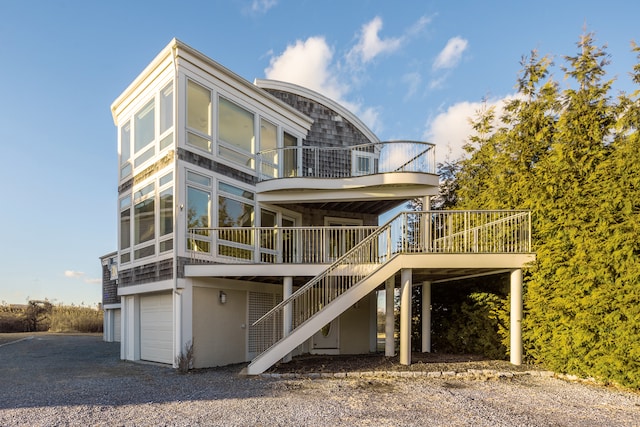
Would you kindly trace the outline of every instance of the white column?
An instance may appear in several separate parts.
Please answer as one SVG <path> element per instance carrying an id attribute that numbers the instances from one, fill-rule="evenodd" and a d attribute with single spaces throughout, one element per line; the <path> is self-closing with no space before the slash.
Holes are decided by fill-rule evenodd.
<path id="1" fill-rule="evenodd" d="M 393 276 L 385 281 L 385 289 L 386 292 L 385 297 L 385 357 L 393 357 L 395 354 L 395 342 L 394 335 L 395 329 L 394 306 L 394 278 Z"/>
<path id="2" fill-rule="evenodd" d="M 400 364 L 405 365 L 411 365 L 411 314 L 412 310 L 411 306 L 412 282 L 412 269 L 402 269 L 401 272 L 400 299 Z"/>
<path id="3" fill-rule="evenodd" d="M 174 358 L 173 367 L 176 368 L 178 367 L 177 357 L 184 351 L 183 347 L 182 330 L 182 290 L 175 290 L 173 294 L 174 332 Z"/>
<path id="4" fill-rule="evenodd" d="M 379 292 L 375 291 L 369 294 L 369 350 L 371 354 L 377 352 L 377 315 L 378 293 Z"/>
<path id="5" fill-rule="evenodd" d="M 521 327 L 523 311 L 522 286 L 522 269 L 516 269 L 511 272 L 510 281 L 510 288 L 511 292 L 510 299 L 510 362 L 515 365 L 522 365 L 522 360 L 523 345 L 522 342 L 522 331 Z"/>
<path id="6" fill-rule="evenodd" d="M 424 241 L 423 245 L 424 251 L 429 252 L 431 251 L 431 238 L 432 240 L 431 231 L 431 214 L 427 212 L 422 219 L 421 224 L 423 228 L 423 236 Z M 431 209 L 431 205 L 430 196 L 425 196 L 422 200 L 422 211 L 429 212 Z"/>
<path id="7" fill-rule="evenodd" d="M 422 326 L 422 352 L 431 352 L 431 281 L 425 281 L 422 285 L 422 310 L 421 314 Z"/>
<path id="8" fill-rule="evenodd" d="M 284 307 L 283 318 L 283 336 L 288 336 L 292 329 L 292 305 L 290 304 Z M 290 276 L 288 276 L 283 278 L 283 301 L 292 295 L 293 289 L 293 278 Z M 283 358 L 283 362 L 287 362 L 291 361 L 292 357 L 291 352 Z"/>

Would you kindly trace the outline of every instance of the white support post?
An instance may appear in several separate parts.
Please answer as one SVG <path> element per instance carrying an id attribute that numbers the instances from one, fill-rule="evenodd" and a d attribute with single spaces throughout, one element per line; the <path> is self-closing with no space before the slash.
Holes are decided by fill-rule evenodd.
<path id="1" fill-rule="evenodd" d="M 392 275 L 385 283 L 385 325 L 385 357 L 393 357 L 395 354 L 395 339 L 394 334 L 395 330 L 394 305 L 394 278 Z"/>
<path id="2" fill-rule="evenodd" d="M 432 247 L 431 224 L 431 212 L 430 214 L 431 206 L 431 200 L 430 196 L 424 196 L 422 202 L 422 209 L 425 213 L 422 220 L 423 232 L 424 243 L 423 247 L 425 252 L 431 252 Z"/>
<path id="3" fill-rule="evenodd" d="M 422 353 L 431 352 L 431 281 L 425 281 L 422 285 L 422 310 L 421 314 L 422 326 Z"/>
<path id="4" fill-rule="evenodd" d="M 173 294 L 173 308 L 174 324 L 174 356 L 173 367 L 176 368 L 178 367 L 178 358 L 182 352 L 183 347 L 182 330 L 182 290 L 175 290 Z"/>
<path id="5" fill-rule="evenodd" d="M 292 305 L 290 304 L 284 307 L 283 318 L 283 336 L 288 336 L 292 329 Z M 290 275 L 283 278 L 283 301 L 292 295 L 293 289 L 293 279 Z M 283 362 L 289 362 L 292 358 L 292 354 L 288 353 L 283 359 Z"/>
<path id="6" fill-rule="evenodd" d="M 510 291 L 511 289 L 510 302 L 510 362 L 515 365 L 522 365 L 522 360 L 523 345 L 522 342 L 522 331 L 521 327 L 523 311 L 522 286 L 522 269 L 516 269 L 511 272 L 510 281 Z"/>
<path id="7" fill-rule="evenodd" d="M 411 321 L 412 303 L 411 299 L 412 293 L 412 269 L 402 269 L 401 272 L 400 299 L 400 364 L 405 365 L 411 365 Z"/>
<path id="8" fill-rule="evenodd" d="M 378 294 L 376 290 L 369 295 L 369 353 L 377 353 L 377 304 L 378 300 L 377 296 Z"/>

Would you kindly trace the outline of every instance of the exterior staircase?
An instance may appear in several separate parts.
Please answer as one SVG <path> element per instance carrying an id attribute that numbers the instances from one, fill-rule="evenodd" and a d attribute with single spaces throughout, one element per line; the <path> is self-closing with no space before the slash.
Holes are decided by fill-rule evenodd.
<path id="1" fill-rule="evenodd" d="M 258 354 L 242 373 L 256 376 L 271 367 L 318 331 L 376 288 L 402 268 L 402 257 L 412 254 L 439 253 L 530 253 L 530 213 L 525 211 L 431 211 L 427 212 L 402 212 L 353 247 L 321 273 L 276 306 L 251 325 L 258 337 Z"/>

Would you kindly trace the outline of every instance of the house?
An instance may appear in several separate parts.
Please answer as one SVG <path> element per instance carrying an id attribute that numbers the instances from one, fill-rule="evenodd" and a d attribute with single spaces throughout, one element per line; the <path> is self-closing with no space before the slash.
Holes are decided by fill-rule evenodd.
<path id="1" fill-rule="evenodd" d="M 174 38 L 112 104 L 113 119 L 118 130 L 118 251 L 102 260 L 109 273 L 105 289 L 116 282 L 117 294 L 105 290 L 105 339 L 121 340 L 121 359 L 172 363 L 192 343 L 195 367 L 210 367 L 250 361 L 247 374 L 261 373 L 275 363 L 301 353 L 360 354 L 376 350 L 377 293 L 384 292 L 392 303 L 394 288 L 401 288 L 400 362 L 410 364 L 411 288 L 423 285 L 424 307 L 430 307 L 430 284 L 464 277 L 512 272 L 512 361 L 520 364 L 521 267 L 530 260 L 529 213 L 516 211 L 466 212 L 429 211 L 429 198 L 438 192 L 434 145 L 422 141 L 380 141 L 355 115 L 331 99 L 303 87 L 279 81 L 256 80 L 252 83 Z M 379 216 L 416 198 L 424 199 L 425 212 L 399 213 L 383 226 L 378 225 Z M 385 355 L 394 355 L 392 309 L 386 319 Z M 429 309 L 423 310 L 423 351 L 429 351 Z"/>

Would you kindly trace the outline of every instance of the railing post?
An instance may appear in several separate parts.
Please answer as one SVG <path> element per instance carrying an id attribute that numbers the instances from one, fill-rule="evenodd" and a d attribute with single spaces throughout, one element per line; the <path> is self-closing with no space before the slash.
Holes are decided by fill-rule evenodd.
<path id="1" fill-rule="evenodd" d="M 319 172 L 320 174 L 319 167 L 320 163 L 319 160 L 318 147 L 315 147 L 314 152 L 314 172 L 313 176 L 315 177 L 319 177 Z"/>

